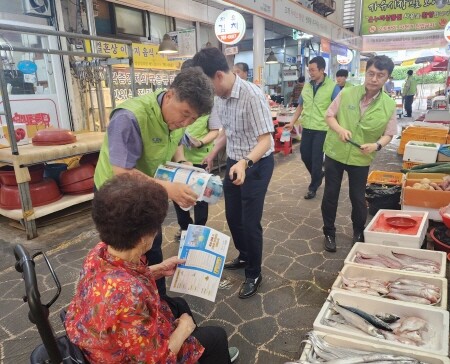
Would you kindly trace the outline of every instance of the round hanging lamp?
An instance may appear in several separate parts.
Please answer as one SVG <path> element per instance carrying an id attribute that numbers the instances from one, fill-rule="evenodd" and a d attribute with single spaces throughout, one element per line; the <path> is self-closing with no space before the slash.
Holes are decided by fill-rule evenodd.
<path id="1" fill-rule="evenodd" d="M 275 55 L 273 51 L 272 50 L 269 54 L 269 55 L 266 60 L 265 63 L 272 64 L 279 63 L 278 60 Z"/>
<path id="2" fill-rule="evenodd" d="M 159 46 L 158 53 L 161 54 L 173 54 L 178 53 L 178 49 L 176 44 L 175 43 L 167 33 L 163 35 L 163 39 Z"/>

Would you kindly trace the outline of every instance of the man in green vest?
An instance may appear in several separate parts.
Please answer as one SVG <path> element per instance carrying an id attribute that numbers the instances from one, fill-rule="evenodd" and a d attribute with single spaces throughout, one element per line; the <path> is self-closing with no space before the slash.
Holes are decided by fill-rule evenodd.
<path id="1" fill-rule="evenodd" d="M 188 68 L 177 75 L 167 91 L 160 90 L 125 101 L 112 111 L 106 135 L 101 150 L 94 177 L 95 185 L 98 190 L 106 181 L 114 175 L 125 173 L 143 174 L 152 179 L 159 165 L 173 159 L 176 163 L 184 158 L 182 148 L 177 148 L 184 133 L 184 128 L 193 123 L 199 116 L 210 113 L 213 103 L 213 90 L 211 82 L 199 68 Z M 195 204 L 197 196 L 188 185 L 180 183 L 153 179 L 158 183 L 165 187 L 171 200 L 186 208 Z M 151 249 L 146 253 L 147 263 L 151 265 L 162 262 L 162 236 L 158 234 Z M 164 277 L 156 282 L 161 296 L 165 295 L 166 290 Z"/>
<path id="2" fill-rule="evenodd" d="M 184 154 L 186 161 L 192 163 L 195 167 L 204 168 L 208 167 L 203 162 L 205 158 L 211 151 L 213 147 L 213 142 L 218 135 L 221 127 L 221 122 L 215 110 L 209 115 L 204 115 L 199 118 L 191 125 L 186 128 L 185 135 L 182 140 Z M 183 209 L 174 201 L 174 206 L 180 228 L 175 235 L 175 240 L 179 241 L 181 237 L 182 231 L 186 231 L 189 224 L 202 225 L 206 224 L 208 217 L 208 203 L 204 201 L 199 201 L 193 206 L 194 214 L 194 221 L 191 217 L 190 212 Z M 183 62 L 181 69 L 182 70 L 193 66 L 193 60 L 189 59 Z"/>
<path id="3" fill-rule="evenodd" d="M 343 69 L 339 69 L 336 73 L 335 78 L 336 76 L 336 84 L 339 88 L 341 90 L 345 87 L 349 87 L 353 86 L 351 83 L 347 82 L 348 74 L 348 70 Z"/>
<path id="4" fill-rule="evenodd" d="M 407 78 L 403 87 L 402 93 L 404 100 L 404 106 L 406 113 L 405 117 L 412 117 L 412 106 L 417 90 L 417 83 L 415 79 L 413 77 L 413 70 L 408 70 L 407 73 Z"/>
<path id="5" fill-rule="evenodd" d="M 315 197 L 318 187 L 322 184 L 323 174 L 322 168 L 323 162 L 323 145 L 328 128 L 324 116 L 329 105 L 340 90 L 330 78 L 326 76 L 325 71 L 326 64 L 323 57 L 317 56 L 309 61 L 308 70 L 311 81 L 305 85 L 298 101 L 298 106 L 290 123 L 284 128 L 291 131 L 295 122 L 300 116 L 302 128 L 302 134 L 300 146 L 300 151 L 302 160 L 311 176 L 311 181 L 308 188 L 308 191 L 304 197 L 306 199 L 311 199 Z"/>
<path id="6" fill-rule="evenodd" d="M 397 134 L 396 109 L 395 101 L 383 91 L 383 86 L 392 72 L 394 67 L 392 60 L 386 56 L 376 56 L 368 60 L 364 84 L 343 89 L 329 107 L 326 114 L 326 121 L 330 127 L 324 144 L 325 160 L 325 187 L 321 207 L 324 226 L 323 231 L 325 236 L 324 249 L 330 252 L 336 252 L 336 233 L 335 222 L 341 185 L 344 171 L 348 174 L 350 199 L 352 206 L 351 218 L 353 227 L 353 243 L 364 240 L 363 233 L 367 217 L 367 210 L 365 198 L 365 190 L 370 164 L 378 151 L 392 140 L 393 135 Z"/>

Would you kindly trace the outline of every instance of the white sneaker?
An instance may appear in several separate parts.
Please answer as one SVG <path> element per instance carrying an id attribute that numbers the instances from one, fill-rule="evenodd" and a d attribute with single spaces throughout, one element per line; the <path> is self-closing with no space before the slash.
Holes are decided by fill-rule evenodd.
<path id="1" fill-rule="evenodd" d="M 229 354 L 231 362 L 232 363 L 237 359 L 239 355 L 239 351 L 237 347 L 229 347 Z"/>

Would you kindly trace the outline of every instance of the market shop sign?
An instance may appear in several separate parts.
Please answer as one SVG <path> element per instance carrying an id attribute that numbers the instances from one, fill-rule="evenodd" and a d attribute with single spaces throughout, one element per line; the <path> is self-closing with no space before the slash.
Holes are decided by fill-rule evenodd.
<path id="1" fill-rule="evenodd" d="M 140 96 L 147 94 L 158 88 L 167 88 L 173 81 L 176 75 L 176 72 L 160 71 L 155 71 L 147 69 L 135 69 L 134 77 L 135 79 L 135 84 L 137 95 Z M 129 67 L 125 68 L 121 67 L 113 66 L 112 79 L 114 95 L 114 98 L 117 103 L 133 97 L 131 87 L 131 75 Z"/>
<path id="2" fill-rule="evenodd" d="M 444 37 L 447 42 L 450 43 L 450 20 L 446 25 L 444 29 Z"/>
<path id="3" fill-rule="evenodd" d="M 406 32 L 425 31 L 443 29 L 447 23 L 450 16 L 450 11 L 448 7 L 440 8 L 437 7 L 434 0 L 362 0 L 362 6 L 361 35 Z"/>
<path id="4" fill-rule="evenodd" d="M 215 34 L 218 40 L 222 43 L 228 45 L 233 45 L 239 42 L 243 38 L 245 34 L 246 26 L 245 20 L 241 14 L 233 10 L 226 10 L 217 17 L 215 24 Z"/>
<path id="5" fill-rule="evenodd" d="M 364 51 L 380 51 L 399 50 L 399 43 L 403 49 L 441 48 L 445 47 L 447 43 L 443 36 L 442 31 L 419 32 L 390 34 L 379 35 L 363 36 L 363 47 Z"/>
<path id="6" fill-rule="evenodd" d="M 347 52 L 346 56 L 339 55 L 339 53 L 336 57 L 337 61 L 340 65 L 346 65 L 351 63 L 353 59 L 354 55 L 352 51 L 348 49 L 347 48 Z"/>
<path id="7" fill-rule="evenodd" d="M 171 60 L 166 56 L 158 54 L 158 45 L 137 43 L 132 43 L 133 57 L 134 66 L 137 68 L 146 68 L 170 70 L 179 70 L 183 61 L 177 60 Z M 128 57 L 127 48 L 126 46 L 118 43 L 106 42 L 97 41 L 97 52 L 101 54 L 107 54 L 111 56 L 111 58 L 124 58 Z M 86 41 L 85 45 L 88 52 L 90 51 L 90 42 Z"/>

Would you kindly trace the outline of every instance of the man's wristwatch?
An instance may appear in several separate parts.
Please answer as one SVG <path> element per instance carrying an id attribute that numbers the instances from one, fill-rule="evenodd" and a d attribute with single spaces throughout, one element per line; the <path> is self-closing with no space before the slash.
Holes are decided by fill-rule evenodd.
<path id="1" fill-rule="evenodd" d="M 376 151 L 380 151 L 382 149 L 382 145 L 378 142 L 376 142 L 377 147 L 376 150 Z"/>
<path id="2" fill-rule="evenodd" d="M 242 158 L 246 161 L 246 166 L 247 168 L 251 168 L 254 164 L 254 162 L 249 158 L 247 157 Z"/>

